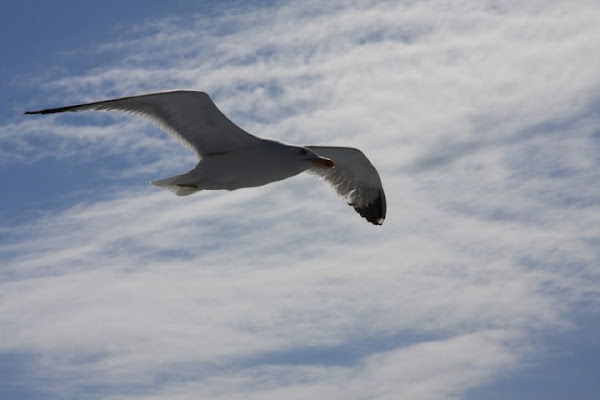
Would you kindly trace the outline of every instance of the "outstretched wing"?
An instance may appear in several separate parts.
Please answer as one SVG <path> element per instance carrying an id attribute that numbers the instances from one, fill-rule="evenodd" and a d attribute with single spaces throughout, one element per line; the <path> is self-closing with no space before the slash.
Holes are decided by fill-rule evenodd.
<path id="1" fill-rule="evenodd" d="M 385 195 L 378 172 L 365 155 L 359 150 L 354 148 L 321 146 L 305 146 L 318 155 L 330 159 L 335 163 L 335 168 L 313 167 L 308 172 L 314 174 L 327 181 L 348 204 L 354 207 L 359 214 L 373 224 L 382 225 L 386 215 L 386 200 Z"/>
<path id="2" fill-rule="evenodd" d="M 115 99 L 97 102 L 43 110 L 26 112 L 26 114 L 46 114 L 70 111 L 99 110 L 118 110 L 142 116 L 158 124 L 161 128 L 181 141 L 197 153 L 199 157 L 212 153 L 223 153 L 252 144 L 261 139 L 247 133 L 232 122 L 220 111 L 206 93 L 197 91 L 169 91 Z"/>

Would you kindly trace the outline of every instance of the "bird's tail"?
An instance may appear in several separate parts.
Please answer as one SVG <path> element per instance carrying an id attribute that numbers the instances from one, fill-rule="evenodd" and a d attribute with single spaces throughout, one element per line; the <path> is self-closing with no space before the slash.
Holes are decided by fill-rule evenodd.
<path id="1" fill-rule="evenodd" d="M 202 190 L 195 184 L 191 178 L 190 173 L 179 175 L 172 177 L 155 181 L 149 182 L 154 186 L 171 191 L 178 196 L 186 196 Z"/>

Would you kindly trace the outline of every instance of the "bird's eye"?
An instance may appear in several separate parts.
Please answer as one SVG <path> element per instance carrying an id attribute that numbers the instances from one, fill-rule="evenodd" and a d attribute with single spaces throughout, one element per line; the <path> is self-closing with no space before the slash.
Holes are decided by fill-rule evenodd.
<path id="1" fill-rule="evenodd" d="M 308 151 L 305 149 L 300 149 L 299 152 L 299 154 L 304 156 L 308 154 Z"/>

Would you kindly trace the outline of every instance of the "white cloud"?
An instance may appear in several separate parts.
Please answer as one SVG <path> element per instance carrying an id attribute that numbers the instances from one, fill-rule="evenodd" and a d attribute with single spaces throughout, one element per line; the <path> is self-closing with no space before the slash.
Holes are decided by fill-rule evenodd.
<path id="1" fill-rule="evenodd" d="M 353 145 L 363 149 L 379 169 L 387 192 L 389 216 L 381 230 L 366 224 L 324 184 L 313 185 L 313 177 L 301 177 L 262 188 L 179 198 L 141 186 L 147 181 L 191 168 L 192 158 L 172 140 L 134 118 L 69 116 L 4 123 L 0 135 L 7 161 L 27 167 L 27 157 L 38 163 L 52 157 L 94 161 L 108 154 L 130 160 L 134 167 L 122 175 L 138 179 L 141 185 L 121 190 L 113 179 L 107 196 L 4 229 L 8 239 L 0 248 L 4 277 L 0 307 L 0 351 L 35 354 L 41 377 L 50 377 L 64 393 L 79 395 L 87 385 L 99 385 L 116 398 L 132 397 L 289 398 L 453 398 L 536 356 L 530 337 L 541 330 L 560 330 L 570 326 L 569 313 L 583 300 L 598 307 L 598 183 L 596 91 L 600 60 L 595 49 L 600 33 L 588 2 L 553 4 L 545 2 L 444 5 L 440 3 L 315 3 L 308 7 L 290 4 L 255 10 L 241 8 L 217 15 L 167 19 L 126 32 L 123 39 L 104 44 L 97 51 L 112 60 L 81 76 L 66 76 L 46 83 L 47 95 L 32 102 L 34 108 L 88 100 L 177 87 L 199 88 L 212 93 L 221 110 L 250 132 L 294 142 Z M 134 394 L 127 391 L 131 385 L 142 388 Z"/>

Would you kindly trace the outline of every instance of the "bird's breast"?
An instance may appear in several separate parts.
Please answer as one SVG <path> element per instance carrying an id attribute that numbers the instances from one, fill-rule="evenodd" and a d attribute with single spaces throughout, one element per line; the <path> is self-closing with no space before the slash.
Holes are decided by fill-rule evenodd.
<path id="1" fill-rule="evenodd" d="M 296 175 L 304 171 L 306 167 L 295 162 L 286 160 L 276 154 L 271 154 L 267 152 L 245 152 L 241 151 L 223 154 L 208 155 L 199 162 L 195 171 L 202 186 L 207 189 L 217 189 L 233 190 L 241 188 L 262 186 L 272 182 L 280 181 Z"/>

